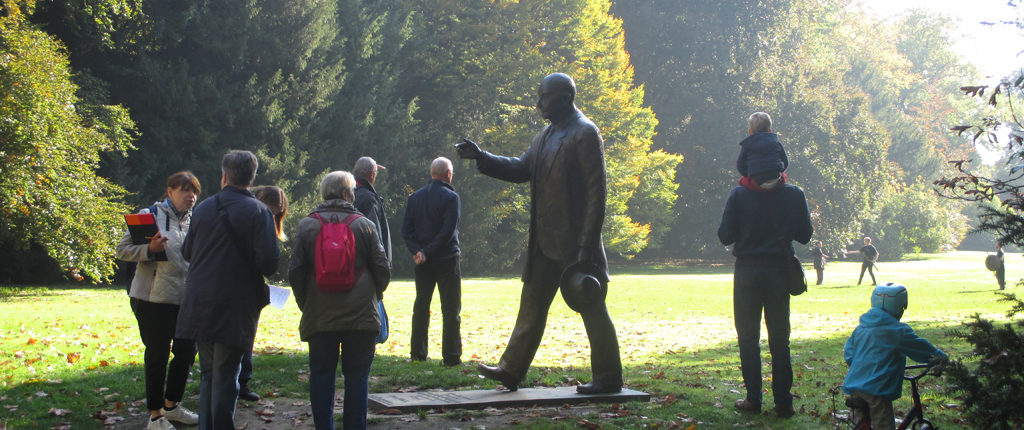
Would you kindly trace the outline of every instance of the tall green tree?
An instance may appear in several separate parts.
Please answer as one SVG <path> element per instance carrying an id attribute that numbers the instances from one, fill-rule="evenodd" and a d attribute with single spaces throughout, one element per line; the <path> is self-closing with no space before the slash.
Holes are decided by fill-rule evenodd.
<path id="1" fill-rule="evenodd" d="M 260 183 L 274 183 L 289 189 L 306 177 L 307 150 L 317 116 L 331 104 L 343 78 L 342 60 L 336 47 L 338 34 L 336 1 L 316 0 L 290 2 L 218 0 L 204 3 L 176 2 L 144 2 L 141 7 L 142 27 L 114 49 L 100 50 L 95 58 L 82 61 L 96 78 L 109 83 L 110 98 L 129 107 L 140 128 L 139 150 L 108 173 L 134 193 L 130 201 L 139 206 L 152 201 L 167 175 L 179 170 L 193 170 L 210 192 L 218 189 L 220 156 L 229 149 L 249 149 L 261 156 Z"/>
<path id="2" fill-rule="evenodd" d="M 75 279 L 89 278 L 100 281 L 113 273 L 111 256 L 122 231 L 121 213 L 127 209 L 119 202 L 124 193 L 122 187 L 96 175 L 100 154 L 113 151 L 123 154 L 130 149 L 134 125 L 122 107 L 81 103 L 72 80 L 68 61 L 61 44 L 27 20 L 35 2 L 4 2 L 0 18 L 0 163 L 0 245 L 26 251 L 33 243 L 42 246 L 53 259 Z"/>
<path id="3" fill-rule="evenodd" d="M 633 256 L 651 241 L 651 231 L 663 232 L 676 186 L 673 171 L 682 158 L 650 148 L 656 120 L 651 110 L 643 107 L 643 88 L 635 86 L 623 42 L 622 23 L 610 15 L 608 1 L 563 0 L 550 2 L 529 0 L 469 3 L 461 2 L 429 2 L 431 7 L 416 7 L 417 35 L 409 59 L 418 65 L 406 91 L 416 95 L 420 108 L 417 114 L 424 137 L 419 164 L 411 169 L 419 178 L 410 183 L 410 190 L 425 180 L 427 161 L 437 155 L 454 156 L 452 145 L 465 135 L 481 141 L 485 150 L 504 155 L 518 155 L 524 151 L 532 138 L 546 123 L 534 110 L 537 84 L 548 73 L 565 72 L 575 78 L 579 91 L 576 104 L 601 128 L 605 141 L 609 174 L 609 197 L 604 236 L 609 253 Z M 457 163 L 456 188 L 463 193 L 463 222 L 460 233 L 465 251 L 476 261 L 466 261 L 469 268 L 509 268 L 526 246 L 529 211 L 528 186 L 514 185 L 477 176 L 471 163 Z"/>

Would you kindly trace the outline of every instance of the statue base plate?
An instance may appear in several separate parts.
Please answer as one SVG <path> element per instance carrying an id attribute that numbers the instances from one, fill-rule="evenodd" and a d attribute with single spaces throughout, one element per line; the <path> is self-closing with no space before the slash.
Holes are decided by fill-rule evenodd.
<path id="1" fill-rule="evenodd" d="M 369 395 L 369 407 L 374 410 L 393 409 L 403 412 L 412 412 L 431 409 L 473 409 L 542 406 L 554 406 L 585 403 L 609 403 L 633 401 L 649 401 L 650 394 L 624 388 L 619 393 L 599 394 L 578 394 L 574 387 L 534 388 L 522 388 L 514 392 L 502 390 L 432 391 L 401 393 L 377 393 Z"/>

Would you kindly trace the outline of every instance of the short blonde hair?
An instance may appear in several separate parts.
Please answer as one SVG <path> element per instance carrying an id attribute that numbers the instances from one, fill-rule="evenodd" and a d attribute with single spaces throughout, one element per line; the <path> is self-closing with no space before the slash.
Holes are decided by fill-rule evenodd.
<path id="1" fill-rule="evenodd" d="M 750 131 L 754 133 L 759 132 L 772 132 L 772 122 L 771 118 L 767 113 L 761 112 L 755 112 L 748 117 L 748 124 Z"/>
<path id="2" fill-rule="evenodd" d="M 354 176 L 350 173 L 346 171 L 332 171 L 323 178 L 320 185 L 320 193 L 323 200 L 342 199 L 351 202 L 354 200 L 354 190 L 356 183 Z"/>

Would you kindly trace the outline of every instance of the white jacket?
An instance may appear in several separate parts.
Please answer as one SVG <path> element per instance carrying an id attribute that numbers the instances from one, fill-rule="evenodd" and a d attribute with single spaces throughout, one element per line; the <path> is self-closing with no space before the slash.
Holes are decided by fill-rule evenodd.
<path id="1" fill-rule="evenodd" d="M 151 261 L 148 251 L 148 243 L 133 245 L 130 234 L 126 231 L 117 247 L 117 258 L 124 261 L 137 262 L 136 272 L 130 287 L 129 296 L 138 299 L 155 303 L 180 304 L 185 278 L 189 265 L 182 257 L 181 248 L 190 226 L 191 209 L 179 219 L 168 200 L 155 203 L 156 210 L 155 219 L 159 230 L 163 236 L 167 238 L 166 247 L 167 261 Z"/>

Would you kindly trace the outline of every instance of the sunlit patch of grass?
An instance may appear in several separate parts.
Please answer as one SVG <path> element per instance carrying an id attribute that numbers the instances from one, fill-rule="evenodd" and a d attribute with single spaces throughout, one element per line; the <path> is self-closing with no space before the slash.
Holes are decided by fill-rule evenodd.
<path id="1" fill-rule="evenodd" d="M 792 343 L 798 416 L 782 421 L 767 415 L 741 415 L 733 410 L 732 402 L 743 395 L 732 315 L 732 264 L 694 267 L 614 268 L 607 303 L 618 334 L 627 387 L 652 393 L 652 401 L 600 406 L 589 420 L 610 427 L 671 427 L 673 422 L 685 428 L 699 422 L 699 428 L 742 427 L 792 429 L 827 427 L 833 400 L 829 390 L 842 382 L 846 372 L 841 347 L 869 305 L 870 285 L 855 286 L 860 263 L 840 260 L 826 267 L 825 283 L 792 300 Z M 97 428 L 102 422 L 91 415 L 124 416 L 145 410 L 141 340 L 122 288 L 4 288 L 0 290 L 0 405 L 0 415 L 10 428 L 50 428 L 65 421 L 77 428 Z M 409 327 L 415 286 L 408 280 L 395 281 L 384 295 L 391 320 L 391 339 L 378 346 L 371 377 L 371 392 L 441 389 L 492 389 L 497 385 L 476 375 L 475 363 L 496 363 L 502 354 L 518 312 L 521 283 L 517 277 L 464 279 L 462 311 L 463 366 L 442 367 L 440 302 L 435 292 L 430 327 L 430 361 L 409 361 Z M 983 253 L 956 252 L 903 262 L 882 262 L 876 275 L 880 282 L 899 282 L 910 289 L 910 306 L 903 318 L 924 337 L 956 356 L 969 348 L 945 332 L 976 312 L 1001 321 L 1006 307 L 995 300 L 995 277 L 983 267 Z M 257 338 L 253 388 L 267 397 L 307 398 L 308 393 L 308 348 L 296 332 L 300 314 L 293 301 L 283 309 L 264 309 Z M 581 318 L 557 297 L 551 308 L 545 336 L 523 386 L 558 386 L 590 381 L 590 349 Z M 958 402 L 942 393 L 941 379 L 927 378 L 923 387 L 929 418 L 945 429 L 963 427 L 957 410 L 944 407 Z M 561 429 L 579 426 L 578 421 L 540 416 L 522 421 L 523 426 Z M 1019 254 L 1007 254 L 1007 278 L 1016 279 L 1024 270 L 1024 261 Z M 769 358 L 764 344 L 765 410 L 771 407 Z M 194 406 L 198 388 L 198 369 L 194 367 L 185 405 Z M 907 396 L 896 403 L 897 410 L 907 410 Z M 57 417 L 50 408 L 71 410 L 69 414 Z"/>

